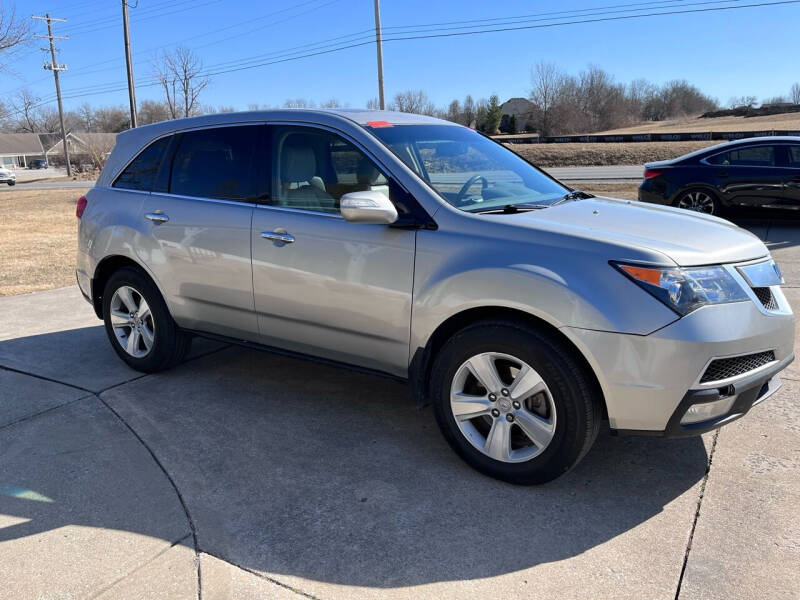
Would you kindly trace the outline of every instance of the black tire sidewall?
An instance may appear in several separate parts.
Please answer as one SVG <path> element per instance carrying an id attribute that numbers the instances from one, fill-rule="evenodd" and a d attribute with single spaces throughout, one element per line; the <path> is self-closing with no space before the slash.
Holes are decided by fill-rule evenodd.
<path id="1" fill-rule="evenodd" d="M 448 443 L 467 463 L 486 475 L 517 484 L 538 484 L 551 480 L 567 472 L 580 460 L 596 437 L 601 413 L 597 399 L 593 393 L 583 367 L 566 348 L 551 336 L 516 324 L 499 322 L 481 324 L 469 327 L 456 335 L 444 345 L 434 363 L 431 390 L 436 419 Z M 506 463 L 492 459 L 473 446 L 460 431 L 450 407 L 450 390 L 453 378 L 459 367 L 468 359 L 483 352 L 498 352 L 508 354 L 526 362 L 542 376 L 551 392 L 556 410 L 556 429 L 553 439 L 541 454 L 523 463 Z"/>
<path id="2" fill-rule="evenodd" d="M 135 370 L 146 372 L 155 372 L 169 367 L 174 361 L 179 333 L 162 297 L 154 283 L 140 270 L 130 267 L 125 267 L 114 273 L 109 279 L 103 292 L 102 313 L 106 331 L 113 348 L 120 358 Z M 130 355 L 121 346 L 113 330 L 110 319 L 110 307 L 112 298 L 116 290 L 125 285 L 132 287 L 144 297 L 150 309 L 154 325 L 154 345 L 146 356 L 139 358 Z"/>

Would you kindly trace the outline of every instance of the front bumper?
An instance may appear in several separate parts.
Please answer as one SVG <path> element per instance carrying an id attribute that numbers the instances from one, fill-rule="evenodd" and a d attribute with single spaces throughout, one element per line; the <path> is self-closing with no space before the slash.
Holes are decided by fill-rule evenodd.
<path id="1" fill-rule="evenodd" d="M 604 393 L 611 428 L 617 432 L 664 436 L 692 435 L 713 429 L 745 414 L 750 407 L 772 394 L 780 384 L 777 374 L 794 359 L 794 317 L 782 292 L 776 287 L 772 290 L 778 305 L 777 310 L 767 311 L 755 301 L 705 306 L 659 330 L 644 336 L 564 327 L 562 331 L 582 350 L 597 376 Z M 774 360 L 756 369 L 722 381 L 701 383 L 701 376 L 712 360 L 768 351 L 774 351 Z M 725 413 L 709 420 L 687 425 L 680 422 L 691 405 L 736 395 L 733 403 Z"/>
<path id="2" fill-rule="evenodd" d="M 742 378 L 733 384 L 714 389 L 692 390 L 687 392 L 670 418 L 664 431 L 613 429 L 612 433 L 618 435 L 641 435 L 665 437 L 683 437 L 701 434 L 718 428 L 743 416 L 754 406 L 762 402 L 779 390 L 782 384 L 777 372 L 782 370 L 794 360 L 793 354 L 777 364 L 765 370 Z M 732 397 L 732 406 L 722 414 L 710 419 L 694 423 L 685 423 L 681 422 L 689 409 L 693 406 L 726 400 L 728 396 Z"/>

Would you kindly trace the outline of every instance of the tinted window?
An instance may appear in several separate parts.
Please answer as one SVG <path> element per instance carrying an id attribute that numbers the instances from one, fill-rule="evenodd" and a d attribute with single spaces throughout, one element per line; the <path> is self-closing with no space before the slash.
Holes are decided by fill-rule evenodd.
<path id="1" fill-rule="evenodd" d="M 276 179 L 274 201 L 277 205 L 300 209 L 335 213 L 339 212 L 340 198 L 347 193 L 357 191 L 376 190 L 391 197 L 389 181 L 372 161 L 350 142 L 333 133 L 306 127 L 275 127 L 273 139 L 274 175 Z"/>
<path id="2" fill-rule="evenodd" d="M 789 162 L 791 167 L 800 168 L 800 146 L 789 146 Z"/>
<path id="3" fill-rule="evenodd" d="M 774 147 L 770 146 L 753 146 L 751 147 L 746 147 L 715 155 L 707 159 L 710 164 L 719 165 L 748 166 L 775 166 L 775 156 Z"/>
<path id="4" fill-rule="evenodd" d="M 173 161 L 169 190 L 171 194 L 229 200 L 252 200 L 256 194 L 258 175 L 253 172 L 252 165 L 261 126 L 234 126 L 208 129 L 188 132 L 183 135 Z"/>
<path id="5" fill-rule="evenodd" d="M 137 156 L 114 182 L 113 187 L 136 190 L 149 191 L 153 188 L 159 168 L 170 138 L 168 136 L 155 141 Z"/>

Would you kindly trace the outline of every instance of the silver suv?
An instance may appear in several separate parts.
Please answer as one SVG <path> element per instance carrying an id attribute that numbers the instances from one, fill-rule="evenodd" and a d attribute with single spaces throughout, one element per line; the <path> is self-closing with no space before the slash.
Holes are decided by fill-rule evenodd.
<path id="1" fill-rule="evenodd" d="M 431 118 L 390 112 L 285 110 L 208 116 L 160 123 L 121 133 L 95 188 L 79 201 L 78 284 L 105 326 L 114 351 L 132 368 L 151 373 L 177 364 L 195 335 L 339 363 L 407 380 L 419 406 L 431 402 L 439 425 L 450 446 L 469 464 L 490 476 L 520 484 L 544 483 L 571 469 L 588 451 L 606 414 L 613 432 L 678 437 L 708 431 L 741 416 L 780 387 L 777 374 L 793 360 L 793 315 L 780 287 L 783 278 L 760 239 L 722 219 L 666 207 L 592 196 L 566 187 L 495 142 L 467 128 Z"/>

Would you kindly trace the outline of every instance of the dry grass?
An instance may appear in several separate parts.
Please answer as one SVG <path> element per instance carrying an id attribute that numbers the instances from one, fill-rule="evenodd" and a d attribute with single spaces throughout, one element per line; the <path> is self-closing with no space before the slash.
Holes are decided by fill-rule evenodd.
<path id="1" fill-rule="evenodd" d="M 703 141 L 699 142 L 643 142 L 621 143 L 506 144 L 507 147 L 537 165 L 543 167 L 623 165 L 640 165 L 650 161 L 671 159 L 686 153 L 720 143 L 717 141 Z"/>
<path id="2" fill-rule="evenodd" d="M 659 122 L 649 122 L 627 127 L 601 132 L 597 134 L 628 134 L 651 133 L 716 132 L 741 131 L 784 130 L 800 130 L 800 113 L 780 114 L 756 117 L 738 117 L 692 118 Z"/>
<path id="3" fill-rule="evenodd" d="M 622 182 L 617 182 L 613 183 L 607 182 L 575 181 L 565 181 L 564 183 L 569 186 L 575 188 L 597 195 L 630 200 L 637 200 L 639 182 L 632 182 L 628 183 Z"/>
<path id="4" fill-rule="evenodd" d="M 75 207 L 77 198 L 87 191 L 82 189 L 63 190 L 17 191 L 0 193 L 0 221 L 2 228 L 0 239 L 0 297 L 71 285 L 75 283 L 76 228 Z"/>

